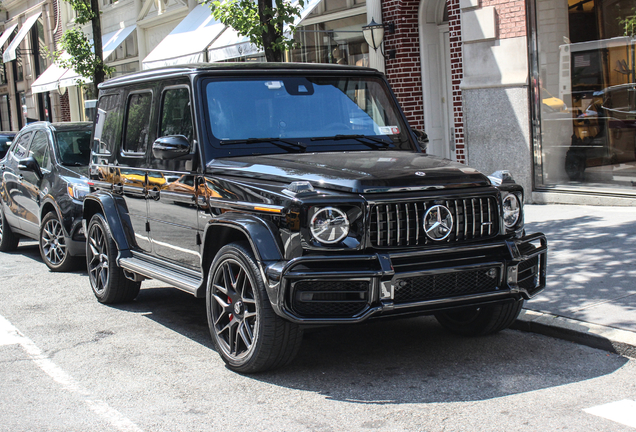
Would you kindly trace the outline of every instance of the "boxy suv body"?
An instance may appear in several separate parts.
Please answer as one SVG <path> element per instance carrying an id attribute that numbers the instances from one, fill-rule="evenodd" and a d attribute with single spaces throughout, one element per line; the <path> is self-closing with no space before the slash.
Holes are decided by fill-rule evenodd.
<path id="1" fill-rule="evenodd" d="M 492 333 L 508 327 L 516 318 L 524 301 L 544 289 L 547 245 L 543 234 L 525 235 L 522 215 L 523 190 L 505 175 L 493 181 L 469 167 L 423 154 L 383 75 L 372 69 L 323 65 L 269 63 L 194 65 L 144 72 L 113 79 L 101 85 L 94 131 L 91 170 L 92 193 L 84 201 L 89 279 L 97 299 L 105 304 L 135 299 L 143 279 L 154 278 L 206 299 L 209 327 L 216 349 L 232 370 L 254 372 L 285 365 L 296 355 L 304 324 L 342 324 L 398 315 L 435 314 L 441 324 L 453 332 L 474 335 Z"/>

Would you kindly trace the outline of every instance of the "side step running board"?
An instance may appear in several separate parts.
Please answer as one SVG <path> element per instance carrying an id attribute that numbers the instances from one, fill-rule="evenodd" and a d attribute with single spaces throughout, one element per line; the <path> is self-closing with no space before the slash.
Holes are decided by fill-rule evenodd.
<path id="1" fill-rule="evenodd" d="M 195 272 L 184 269 L 175 269 L 167 266 L 163 262 L 161 266 L 155 263 L 135 257 L 129 258 L 121 258 L 118 263 L 122 268 L 131 272 L 142 275 L 149 278 L 156 279 L 176 287 L 191 294 L 195 295 L 202 282 L 201 275 Z"/>

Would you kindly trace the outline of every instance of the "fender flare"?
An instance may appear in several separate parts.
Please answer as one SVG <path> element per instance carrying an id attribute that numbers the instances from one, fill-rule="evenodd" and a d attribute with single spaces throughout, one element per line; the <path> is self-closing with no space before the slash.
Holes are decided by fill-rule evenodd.
<path id="1" fill-rule="evenodd" d="M 210 243 L 214 237 L 212 234 L 221 230 L 228 229 L 240 232 L 248 240 L 257 260 L 262 263 L 267 262 L 274 262 L 282 260 L 284 256 L 283 251 L 282 239 L 275 233 L 276 229 L 271 223 L 255 215 L 227 212 L 220 216 L 210 219 L 204 228 L 203 239 L 203 249 L 204 251 L 211 247 L 213 251 L 219 249 L 226 244 L 222 240 L 216 245 Z"/>
<path id="2" fill-rule="evenodd" d="M 107 222 L 109 231 L 119 250 L 119 256 L 123 258 L 131 256 L 130 247 L 130 242 L 126 233 L 131 232 L 131 224 L 126 212 L 123 215 L 119 208 L 122 204 L 125 207 L 123 200 L 119 200 L 106 192 L 100 191 L 86 196 L 83 205 L 83 218 L 86 224 L 86 235 L 88 238 L 88 224 L 95 213 L 101 213 Z"/>

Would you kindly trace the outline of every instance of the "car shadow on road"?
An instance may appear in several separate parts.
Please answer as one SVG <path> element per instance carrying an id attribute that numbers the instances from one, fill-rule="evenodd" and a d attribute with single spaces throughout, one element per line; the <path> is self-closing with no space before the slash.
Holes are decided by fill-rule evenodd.
<path id="1" fill-rule="evenodd" d="M 539 335 L 512 330 L 481 338 L 458 337 L 443 330 L 431 316 L 342 326 L 307 328 L 298 357 L 287 367 L 269 372 L 246 376 L 252 379 L 296 390 L 315 392 L 329 399 L 365 404 L 436 403 L 483 400 L 534 391 L 579 382 L 609 374 L 624 366 L 628 360 L 618 355 Z M 140 313 L 160 324 L 211 349 L 212 345 L 206 321 L 205 302 L 173 288 L 144 288 L 134 303 L 116 306 L 121 309 Z"/>

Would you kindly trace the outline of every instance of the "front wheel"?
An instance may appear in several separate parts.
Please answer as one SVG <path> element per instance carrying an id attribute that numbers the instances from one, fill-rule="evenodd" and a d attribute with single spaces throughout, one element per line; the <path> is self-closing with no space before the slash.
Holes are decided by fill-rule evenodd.
<path id="1" fill-rule="evenodd" d="M 104 217 L 98 213 L 91 218 L 87 232 L 86 252 L 87 266 L 91 287 L 99 302 L 106 304 L 118 303 L 131 301 L 138 296 L 141 282 L 135 282 L 125 277 L 123 270 L 117 263 L 117 246 L 108 229 Z"/>
<path id="2" fill-rule="evenodd" d="M 485 306 L 477 308 L 463 309 L 435 314 L 436 318 L 441 325 L 448 330 L 454 333 L 466 336 L 481 336 L 495 333 L 505 329 L 511 326 L 517 318 L 523 306 L 523 299 L 515 302 Z"/>
<path id="3" fill-rule="evenodd" d="M 71 270 L 77 263 L 77 259 L 69 254 L 66 244 L 64 229 L 56 213 L 50 212 L 43 218 L 40 229 L 39 247 L 41 256 L 47 266 L 53 271 L 63 272 Z"/>
<path id="4" fill-rule="evenodd" d="M 244 373 L 255 373 L 283 366 L 292 361 L 299 349 L 302 338 L 302 331 L 299 326 L 284 320 L 275 314 L 269 302 L 264 283 L 252 252 L 245 244 L 234 243 L 225 246 L 218 252 L 211 265 L 208 277 L 206 296 L 206 306 L 209 327 L 215 348 L 230 369 Z"/>

